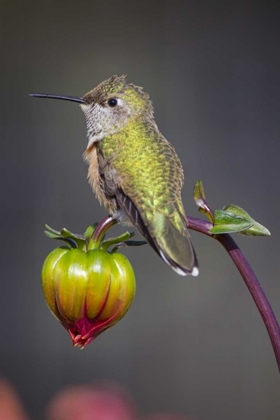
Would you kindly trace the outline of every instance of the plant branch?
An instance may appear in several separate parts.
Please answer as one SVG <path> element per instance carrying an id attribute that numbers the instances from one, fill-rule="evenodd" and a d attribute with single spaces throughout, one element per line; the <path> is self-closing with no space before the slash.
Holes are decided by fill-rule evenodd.
<path id="1" fill-rule="evenodd" d="M 229 234 L 224 234 L 214 235 L 208 232 L 214 226 L 210 223 L 196 218 L 188 217 L 188 228 L 200 232 L 217 240 L 226 250 L 233 261 L 244 280 L 251 294 L 262 317 L 269 335 L 272 344 L 279 370 L 280 372 L 280 328 L 274 313 L 264 292 L 255 274 L 247 260 L 238 246 Z"/>

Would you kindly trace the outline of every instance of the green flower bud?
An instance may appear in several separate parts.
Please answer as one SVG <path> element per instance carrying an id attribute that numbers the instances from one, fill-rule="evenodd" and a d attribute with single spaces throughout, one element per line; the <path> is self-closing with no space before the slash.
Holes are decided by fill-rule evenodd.
<path id="1" fill-rule="evenodd" d="M 42 286 L 45 299 L 50 310 L 68 332 L 74 345 L 84 347 L 104 331 L 120 320 L 128 310 L 134 298 L 136 285 L 134 272 L 130 263 L 124 255 L 114 252 L 110 253 L 106 250 L 98 249 L 84 250 L 77 248 L 60 247 L 55 249 L 47 256 L 42 269 Z"/>

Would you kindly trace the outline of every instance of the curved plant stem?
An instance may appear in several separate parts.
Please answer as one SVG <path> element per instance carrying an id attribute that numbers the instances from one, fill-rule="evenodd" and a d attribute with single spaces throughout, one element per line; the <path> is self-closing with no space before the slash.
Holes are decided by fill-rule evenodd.
<path id="1" fill-rule="evenodd" d="M 213 225 L 210 223 L 196 218 L 188 217 L 188 228 L 200 232 L 217 240 L 226 250 L 236 266 L 244 280 L 251 294 L 262 317 L 269 335 L 272 344 L 279 370 L 280 372 L 280 328 L 274 313 L 262 288 L 255 274 L 247 260 L 238 246 L 229 234 L 212 235 L 209 231 Z"/>
<path id="2" fill-rule="evenodd" d="M 212 223 L 188 216 L 188 228 L 197 231 L 215 239 L 225 248 L 244 280 L 251 294 L 262 317 L 271 341 L 275 355 L 279 370 L 280 372 L 280 328 L 274 313 L 262 288 L 255 274 L 247 260 L 238 246 L 229 234 L 224 234 L 214 235 L 208 232 L 213 227 Z M 92 238 L 93 241 L 100 242 L 104 236 L 105 232 L 118 221 L 111 216 L 107 216 L 98 224 L 94 231 Z"/>
<path id="3" fill-rule="evenodd" d="M 97 244 L 101 243 L 102 240 L 107 230 L 114 225 L 118 223 L 118 221 L 114 218 L 111 216 L 107 216 L 99 222 L 94 231 L 92 236 L 91 240 Z"/>

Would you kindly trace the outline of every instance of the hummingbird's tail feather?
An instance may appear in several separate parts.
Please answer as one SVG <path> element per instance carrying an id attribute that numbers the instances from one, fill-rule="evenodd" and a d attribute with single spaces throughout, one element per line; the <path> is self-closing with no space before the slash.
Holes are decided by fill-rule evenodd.
<path id="1" fill-rule="evenodd" d="M 190 239 L 184 238 L 188 240 L 183 246 L 177 247 L 177 253 L 175 252 L 175 248 L 173 245 L 171 248 L 169 243 L 167 251 L 165 250 L 159 245 L 159 253 L 161 257 L 176 273 L 180 275 L 185 276 L 189 274 L 193 276 L 197 276 L 199 274 L 198 263 L 197 257 L 194 249 Z M 170 256 L 170 250 L 172 251 Z"/>
<path id="2" fill-rule="evenodd" d="M 158 249 L 158 251 L 162 259 L 173 268 L 174 271 L 183 276 L 190 274 L 194 276 L 197 276 L 199 272 L 198 267 L 198 260 L 188 232 L 186 226 L 186 220 L 180 215 L 182 225 L 180 229 L 174 225 L 173 221 L 170 217 L 158 212 L 153 219 L 156 227 L 156 231 L 161 232 L 155 236 L 154 241 Z"/>
<path id="3" fill-rule="evenodd" d="M 187 224 L 186 220 L 176 205 L 170 204 L 166 215 L 159 211 L 155 212 L 154 216 L 152 221 L 144 220 L 145 215 L 141 214 L 131 199 L 120 189 L 116 193 L 116 198 L 119 205 L 142 235 L 162 259 L 176 272 L 181 275 L 185 275 L 190 274 L 196 277 L 199 273 L 198 266 L 198 260 L 186 226 Z"/>

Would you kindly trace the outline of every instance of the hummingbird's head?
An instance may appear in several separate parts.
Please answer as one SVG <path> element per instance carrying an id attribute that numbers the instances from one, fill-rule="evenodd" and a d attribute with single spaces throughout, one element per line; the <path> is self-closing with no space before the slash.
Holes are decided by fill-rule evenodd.
<path id="1" fill-rule="evenodd" d="M 131 119 L 145 118 L 146 119 L 153 119 L 153 107 L 148 94 L 143 92 L 142 88 L 131 84 L 126 84 L 124 74 L 122 77 L 114 76 L 103 82 L 83 96 L 83 103 L 80 105 L 85 115 L 86 119 L 88 136 L 89 140 L 88 147 L 107 136 L 121 131 L 127 125 Z"/>
<path id="2" fill-rule="evenodd" d="M 39 93 L 29 95 L 33 97 L 57 99 L 70 101 L 79 103 L 86 117 L 87 129 L 87 134 L 89 139 L 88 148 L 94 143 L 101 140 L 105 137 L 121 131 L 132 120 L 141 119 L 147 121 L 151 121 L 155 124 L 153 117 L 153 107 L 148 94 L 144 92 L 142 88 L 131 84 L 126 84 L 125 77 L 123 74 L 121 77 L 113 76 L 109 79 L 101 83 L 95 88 L 85 94 L 82 98 L 78 97 Z"/>

